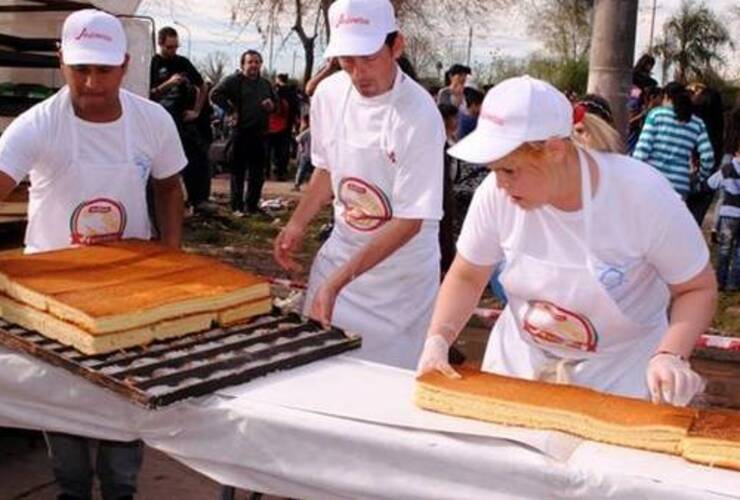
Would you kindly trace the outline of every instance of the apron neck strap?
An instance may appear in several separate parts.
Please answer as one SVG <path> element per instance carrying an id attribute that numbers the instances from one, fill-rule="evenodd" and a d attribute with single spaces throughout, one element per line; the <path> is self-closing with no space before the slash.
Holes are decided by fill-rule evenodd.
<path id="1" fill-rule="evenodd" d="M 396 74 L 391 92 L 391 97 L 384 116 L 380 139 L 380 146 L 384 151 L 388 151 L 392 112 L 395 107 L 400 91 L 401 85 L 406 76 L 396 63 Z M 335 123 L 333 137 L 345 137 L 344 119 L 354 87 L 350 80 L 346 93 L 343 96 L 339 118 Z"/>
<path id="2" fill-rule="evenodd" d="M 119 90 L 119 100 L 121 107 L 121 118 L 123 125 L 124 152 L 126 160 L 133 160 L 133 151 L 131 139 L 131 135 L 130 118 L 127 112 L 127 103 L 123 93 Z M 67 98 L 68 102 L 68 112 L 71 119 L 71 142 L 73 158 L 77 161 L 80 152 L 79 148 L 80 144 L 79 137 L 78 124 L 75 120 L 83 120 L 75 114 L 71 97 L 68 92 Z"/>
<path id="3" fill-rule="evenodd" d="M 578 155 L 582 204 L 582 208 L 584 224 L 584 238 L 583 242 L 589 268 L 592 266 L 592 236 L 593 232 L 592 215 L 592 199 L 593 193 L 591 183 L 591 177 L 587 152 L 579 147 L 576 147 Z M 519 251 L 525 230 L 525 221 L 527 214 L 526 210 L 517 206 L 514 223 L 512 247 Z"/>

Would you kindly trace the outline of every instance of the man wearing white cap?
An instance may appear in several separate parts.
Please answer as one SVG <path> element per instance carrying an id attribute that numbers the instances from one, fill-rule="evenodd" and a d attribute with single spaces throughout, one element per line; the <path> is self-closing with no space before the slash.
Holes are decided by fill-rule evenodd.
<path id="1" fill-rule="evenodd" d="M 506 263 L 500 279 L 509 301 L 491 333 L 482 369 L 500 374 L 588 386 L 601 391 L 685 406 L 703 386 L 702 378 L 691 369 L 687 360 L 698 336 L 709 326 L 716 304 L 716 287 L 706 244 L 691 215 L 666 180 L 647 165 L 623 155 L 582 149 L 570 141 L 575 113 L 564 95 L 547 83 L 526 76 L 505 80 L 486 95 L 476 130 L 449 150 L 450 154 L 468 162 L 486 164 L 493 171 L 476 192 L 457 244 L 457 256 L 441 287 L 418 372 L 438 370 L 452 377 L 458 376 L 447 362 L 446 352 L 468 320 L 493 269 L 502 259 Z"/>
<path id="2" fill-rule="evenodd" d="M 29 220 L 25 241 L 27 253 L 129 238 L 149 239 L 152 235 L 146 201 L 146 183 L 152 178 L 157 220 L 161 241 L 176 248 L 180 245 L 183 198 L 178 174 L 187 162 L 172 117 L 158 105 L 120 88 L 128 64 L 127 43 L 122 24 L 117 18 L 101 11 L 90 9 L 75 12 L 66 18 L 62 31 L 60 57 L 62 74 L 67 84 L 53 97 L 35 106 L 17 118 L 0 138 L 0 201 L 28 174 L 31 178 Z M 90 498 L 92 471 L 86 438 L 49 433 L 48 437 L 58 481 L 63 491 L 61 498 Z M 141 460 L 141 444 L 100 441 L 97 471 L 101 481 L 104 498 L 127 498 L 135 492 L 136 476 Z"/>
<path id="3" fill-rule="evenodd" d="M 358 355 L 365 359 L 412 369 L 421 350 L 439 280 L 438 227 L 442 212 L 444 125 L 430 95 L 397 67 L 396 59 L 403 53 L 403 37 L 397 30 L 393 8 L 388 0 L 339 0 L 330 7 L 331 38 L 324 57 L 337 57 L 342 70 L 321 82 L 312 100 L 312 161 L 317 167 L 305 196 L 275 242 L 275 258 L 285 268 L 294 269 L 296 264 L 291 255 L 299 246 L 307 226 L 323 205 L 333 200 L 335 223 L 333 232 L 316 257 L 311 270 L 305 312 L 316 319 L 363 335 L 363 346 Z"/>

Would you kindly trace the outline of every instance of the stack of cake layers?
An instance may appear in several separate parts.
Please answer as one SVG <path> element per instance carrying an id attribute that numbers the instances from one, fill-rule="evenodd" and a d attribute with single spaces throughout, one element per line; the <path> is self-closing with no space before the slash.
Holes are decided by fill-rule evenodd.
<path id="1" fill-rule="evenodd" d="M 216 324 L 227 326 L 270 311 L 271 305 L 269 284 L 265 280 L 208 257 L 194 255 L 142 240 L 126 240 L 120 242 L 26 255 L 0 256 L 0 312 L 5 319 L 71 346 L 87 354 L 100 354 L 207 329 Z"/>
<path id="2" fill-rule="evenodd" d="M 415 399 L 419 407 L 437 412 L 502 424 L 561 431 L 595 441 L 683 456 L 688 460 L 711 465 L 740 469 L 740 413 L 698 410 L 667 405 L 657 405 L 647 401 L 605 394 L 586 388 L 526 380 L 461 368 L 462 379 L 454 380 L 437 373 L 424 374 L 418 381 Z"/>

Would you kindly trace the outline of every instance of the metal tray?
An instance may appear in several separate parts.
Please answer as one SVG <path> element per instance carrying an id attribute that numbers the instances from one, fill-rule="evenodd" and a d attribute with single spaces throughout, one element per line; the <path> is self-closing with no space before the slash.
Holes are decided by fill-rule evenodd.
<path id="1" fill-rule="evenodd" d="M 325 329 L 315 321 L 305 319 L 295 314 L 283 315 L 276 313 L 259 317 L 249 324 L 213 329 L 167 340 L 154 342 L 144 347 L 138 347 L 100 355 L 88 355 L 0 318 L 0 344 L 17 351 L 23 352 L 83 377 L 96 384 L 116 392 L 134 402 L 148 408 L 162 407 L 187 398 L 205 395 L 228 386 L 240 384 L 274 371 L 289 369 L 360 347 L 361 337 L 348 335 L 336 328 Z"/>

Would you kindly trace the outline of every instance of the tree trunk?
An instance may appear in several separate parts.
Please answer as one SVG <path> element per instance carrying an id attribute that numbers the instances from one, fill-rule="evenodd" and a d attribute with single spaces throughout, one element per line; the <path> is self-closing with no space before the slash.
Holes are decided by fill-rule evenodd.
<path id="1" fill-rule="evenodd" d="M 588 92 L 599 94 L 608 100 L 612 109 L 617 130 L 626 137 L 628 118 L 627 102 L 632 80 L 632 66 L 634 55 L 638 0 L 595 0 L 589 72 Z"/>

